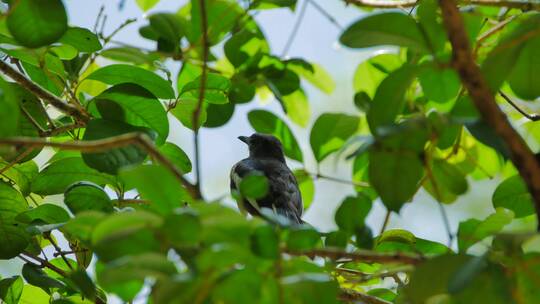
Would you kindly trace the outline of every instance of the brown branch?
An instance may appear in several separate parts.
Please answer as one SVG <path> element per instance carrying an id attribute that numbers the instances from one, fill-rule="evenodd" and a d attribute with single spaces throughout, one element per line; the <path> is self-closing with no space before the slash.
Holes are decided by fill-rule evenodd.
<path id="1" fill-rule="evenodd" d="M 77 119 L 81 121 L 88 121 L 90 118 L 89 114 L 70 104 L 66 103 L 43 88 L 39 85 L 30 80 L 25 76 L 17 71 L 5 62 L 0 59 L 0 72 L 8 76 L 20 85 L 45 102 L 50 104 L 65 114 L 72 116 Z"/>
<path id="2" fill-rule="evenodd" d="M 527 113 L 523 110 L 516 104 L 511 100 L 511 98 L 501 91 L 499 91 L 499 95 L 507 102 L 517 111 L 525 117 L 532 121 L 536 121 L 540 120 L 540 115 L 536 114 L 529 114 Z"/>
<path id="3" fill-rule="evenodd" d="M 424 261 L 425 257 L 418 255 L 413 255 L 402 253 L 384 253 L 360 250 L 353 252 L 348 252 L 336 249 L 326 248 L 324 249 L 315 249 L 304 251 L 296 251 L 284 250 L 285 253 L 296 256 L 303 255 L 313 258 L 317 256 L 328 258 L 332 260 L 336 260 L 345 259 L 353 261 L 360 261 L 368 263 L 399 263 L 416 265 Z"/>
<path id="4" fill-rule="evenodd" d="M 462 17 L 454 0 L 439 0 L 443 18 L 443 22 L 447 32 L 452 48 L 452 65 L 459 75 L 463 84 L 467 89 L 473 101 L 475 106 L 485 122 L 492 127 L 495 132 L 506 144 L 510 151 L 510 157 L 513 163 L 526 183 L 535 203 L 537 217 L 540 218 L 540 166 L 533 153 L 522 138 L 513 128 L 503 112 L 500 109 L 496 103 L 494 96 L 483 77 L 479 68 L 473 58 L 469 44 L 468 37 L 464 28 Z M 540 231 L 540 221 L 538 221 L 538 228 Z"/>
<path id="5" fill-rule="evenodd" d="M 348 289 L 342 288 L 340 293 L 338 296 L 339 300 L 349 302 L 356 302 L 360 301 L 361 303 L 372 304 L 389 304 L 393 303 L 364 293 L 363 293 L 350 289 Z"/>
<path id="6" fill-rule="evenodd" d="M 137 145 L 146 151 L 149 155 L 155 159 L 171 172 L 181 183 L 192 196 L 197 199 L 201 198 L 200 193 L 196 187 L 186 180 L 180 170 L 158 150 L 147 135 L 140 133 L 128 133 L 117 136 L 111 137 L 104 139 L 84 141 L 74 141 L 56 142 L 48 141 L 44 138 L 22 137 L 18 137 L 4 138 L 0 139 L 0 145 L 23 146 L 34 148 L 47 146 L 67 150 L 72 150 L 86 152 L 102 152 L 110 149 L 122 147 L 132 144 Z"/>
<path id="7" fill-rule="evenodd" d="M 21 255 L 19 255 L 20 258 L 27 262 L 29 261 L 25 258 L 29 258 L 38 262 L 40 267 L 45 267 L 50 269 L 60 275 L 66 278 L 68 274 L 63 270 L 52 264 L 48 261 L 37 256 L 33 255 L 29 253 L 21 253 Z"/>
<path id="8" fill-rule="evenodd" d="M 540 10 L 540 2 L 535 1 L 517 0 L 463 0 L 458 2 L 463 5 L 478 5 L 485 6 L 504 7 L 521 9 L 526 10 Z M 346 3 L 361 7 L 384 8 L 398 8 L 415 7 L 417 0 L 398 0 L 394 1 L 388 0 L 342 0 Z"/>
<path id="9" fill-rule="evenodd" d="M 386 214 L 384 218 L 383 223 L 381 227 L 380 232 L 379 234 L 382 235 L 386 229 L 389 223 L 389 222 L 391 215 L 392 210 L 387 210 Z"/>
<path id="10" fill-rule="evenodd" d="M 50 233 L 44 233 L 43 235 L 45 239 L 49 240 L 49 241 L 52 245 L 56 251 L 57 254 L 58 252 L 62 259 L 69 269 L 73 271 L 74 270 L 73 267 L 65 255 L 62 250 L 58 245 L 55 240 L 51 237 Z"/>

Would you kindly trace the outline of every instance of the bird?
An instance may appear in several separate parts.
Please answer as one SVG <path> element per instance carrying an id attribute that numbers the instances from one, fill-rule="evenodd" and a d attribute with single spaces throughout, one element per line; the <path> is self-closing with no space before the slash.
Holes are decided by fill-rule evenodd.
<path id="1" fill-rule="evenodd" d="M 254 216 L 261 216 L 260 212 L 261 208 L 268 208 L 290 220 L 291 224 L 296 225 L 305 223 L 301 218 L 303 210 L 303 205 L 301 195 L 296 178 L 293 173 L 288 167 L 285 158 L 282 144 L 275 136 L 259 133 L 255 133 L 250 136 L 240 136 L 237 138 L 249 146 L 249 156 L 235 164 L 232 168 L 230 174 L 230 184 L 231 192 L 237 194 L 236 196 L 239 209 Z M 266 194 L 263 198 L 255 199 L 242 197 L 239 190 L 242 179 L 251 174 L 261 174 L 265 176 L 269 186 Z"/>

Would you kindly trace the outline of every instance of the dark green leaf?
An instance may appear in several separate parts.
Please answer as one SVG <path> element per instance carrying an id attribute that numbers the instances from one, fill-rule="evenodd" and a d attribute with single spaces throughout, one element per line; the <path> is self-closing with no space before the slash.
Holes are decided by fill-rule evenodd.
<path id="1" fill-rule="evenodd" d="M 54 224 L 67 222 L 70 218 L 68 214 L 65 209 L 59 206 L 51 204 L 42 204 L 38 206 L 27 211 L 21 213 L 17 215 L 15 219 L 20 222 L 27 224 L 35 224 L 39 225 L 48 224 Z"/>
<path id="2" fill-rule="evenodd" d="M 7 25 L 10 32 L 19 43 L 27 47 L 34 48 L 50 44 L 58 40 L 67 31 L 67 15 L 63 4 L 61 0 L 21 0 L 12 2 L 10 6 L 10 12 L 7 18 Z"/>
<path id="3" fill-rule="evenodd" d="M 0 300 L 3 300 L 7 304 L 18 304 L 22 293 L 24 282 L 20 276 L 15 276 L 13 277 L 0 280 Z"/>
<path id="4" fill-rule="evenodd" d="M 102 187 L 90 182 L 78 182 L 68 187 L 64 194 L 64 202 L 69 209 L 73 214 L 77 214 L 81 212 L 90 210 L 108 213 L 112 212 L 113 210 L 112 202 Z"/>
<path id="5" fill-rule="evenodd" d="M 263 258 L 272 259 L 276 259 L 280 256 L 279 249 L 279 236 L 276 231 L 274 226 L 269 225 L 265 225 L 256 228 L 251 236 L 251 248 L 254 253 L 259 256 Z"/>
<path id="6" fill-rule="evenodd" d="M 363 48 L 376 46 L 393 45 L 411 48 L 420 51 L 425 52 L 429 49 L 422 33 L 413 17 L 404 13 L 392 12 L 385 12 L 387 13 L 372 14 L 357 21 L 346 29 L 340 38 L 340 42 L 345 45 L 352 48 Z"/>
<path id="7" fill-rule="evenodd" d="M 168 277 L 177 273 L 176 266 L 163 255 L 155 253 L 145 253 L 138 255 L 130 256 L 108 264 L 106 266 L 99 274 L 99 283 L 106 285 L 112 285 L 120 283 L 126 283 L 135 280 L 144 280 L 145 278 L 168 279 L 170 278 Z"/>
<path id="8" fill-rule="evenodd" d="M 319 233 L 311 227 L 302 226 L 290 231 L 287 240 L 287 247 L 289 250 L 296 251 L 308 250 L 313 248 L 319 243 L 320 239 Z"/>
<path id="9" fill-rule="evenodd" d="M 110 85 L 115 85 L 123 83 L 133 83 L 143 87 L 149 91 L 158 98 L 167 99 L 172 99 L 175 95 L 170 83 L 153 72 L 131 65 L 117 64 L 106 66 L 97 70 L 86 77 L 86 79 L 90 79 L 100 81 Z"/>
<path id="10" fill-rule="evenodd" d="M 340 229 L 350 233 L 362 228 L 365 224 L 364 221 L 372 207 L 372 203 L 370 199 L 366 196 L 360 193 L 358 193 L 356 197 L 350 196 L 346 197 L 343 201 L 340 206 L 337 210 L 335 214 L 335 221 Z"/>
<path id="11" fill-rule="evenodd" d="M 77 27 L 69 27 L 59 41 L 61 42 L 70 45 L 74 47 L 81 52 L 92 53 L 101 50 L 102 46 L 98 38 L 94 33 L 89 30 L 85 28 Z"/>
<path id="12" fill-rule="evenodd" d="M 225 276 L 223 280 L 212 292 L 212 303 L 218 303 L 230 304 L 239 303 L 257 303 L 261 298 L 261 289 L 263 285 L 263 276 L 250 267 L 245 269 L 241 269 L 235 270 Z"/>
<path id="13" fill-rule="evenodd" d="M 19 213 L 23 212 L 27 209 L 27 205 L 22 195 L 8 184 L 0 180 L 0 205 L 3 208 L 0 208 L 0 259 L 9 259 L 13 258 L 23 251 L 28 244 L 30 238 L 25 230 L 25 226 L 19 223 L 14 219 Z"/>
<path id="14" fill-rule="evenodd" d="M 427 191 L 436 199 L 443 203 L 450 203 L 454 201 L 456 197 L 465 193 L 468 189 L 468 184 L 464 174 L 457 166 L 442 159 L 435 159 L 432 164 L 431 171 L 432 169 L 432 179 L 428 178 L 424 186 Z"/>
<path id="15" fill-rule="evenodd" d="M 418 76 L 424 95 L 431 100 L 438 103 L 443 103 L 450 100 L 453 100 L 457 95 L 461 85 L 458 75 L 453 69 L 442 69 L 432 65 L 429 65 L 421 70 Z"/>
<path id="16" fill-rule="evenodd" d="M 20 110 L 18 100 L 14 98 L 9 98 L 9 92 L 6 97 L 6 91 L 11 89 L 9 85 L 2 79 L 0 79 L 0 138 L 6 137 L 13 136 L 17 134 L 20 117 Z"/>
<path id="17" fill-rule="evenodd" d="M 336 231 L 333 231 L 327 234 L 327 235 L 325 239 L 325 246 L 327 247 L 331 247 L 344 248 L 347 246 L 348 240 L 350 236 L 345 232 L 340 230 Z"/>
<path id="18" fill-rule="evenodd" d="M 264 110 L 254 110 L 248 113 L 248 119 L 251 125 L 257 132 L 271 134 L 277 137 L 281 142 L 283 146 L 285 155 L 290 158 L 302 162 L 303 158 L 302 152 L 299 145 L 292 132 L 284 121 L 272 113 Z"/>
<path id="19" fill-rule="evenodd" d="M 88 166 L 99 171 L 115 175 L 119 169 L 123 167 L 142 163 L 147 155 L 146 151 L 133 144 L 123 147 L 110 149 L 105 152 L 87 153 L 82 153 L 82 158 Z M 99 119 L 92 119 L 87 125 L 83 140 L 96 140 L 103 139 L 128 133 L 137 132 L 149 133 L 147 129 L 137 127 L 118 121 Z"/>
<path id="20" fill-rule="evenodd" d="M 85 297 L 93 301 L 95 300 L 96 296 L 96 287 L 92 280 L 84 269 L 77 269 L 69 274 L 69 280 L 74 283 L 77 288 L 81 293 Z"/>
<path id="21" fill-rule="evenodd" d="M 540 38 L 536 37 L 527 41 L 524 43 L 510 75 L 509 74 L 508 82 L 514 93 L 519 97 L 523 99 L 533 101 L 540 95 L 540 83 L 535 74 L 540 68 L 540 58 L 537 53 L 540 46 Z"/>
<path id="22" fill-rule="evenodd" d="M 212 73 L 208 73 L 207 76 L 206 81 L 204 84 L 204 96 L 203 101 L 207 103 L 218 104 L 223 104 L 228 103 L 228 99 L 227 95 L 230 87 L 230 80 L 227 78 L 218 74 Z M 200 77 L 197 78 L 183 86 L 179 98 L 180 102 L 186 100 L 195 101 L 199 101 L 202 82 Z"/>
<path id="23" fill-rule="evenodd" d="M 167 141 L 165 144 L 159 147 L 159 151 L 166 157 L 184 174 L 189 173 L 192 169 L 192 165 L 190 160 L 186 153 L 182 149 L 176 145 Z"/>
<path id="24" fill-rule="evenodd" d="M 62 288 L 66 285 L 64 283 L 47 275 L 39 266 L 29 263 L 25 263 L 22 269 L 22 275 L 27 282 L 35 286 L 39 287 L 48 293 L 52 293 L 50 291 L 51 288 Z"/>
<path id="25" fill-rule="evenodd" d="M 202 226 L 199 217 L 196 213 L 189 210 L 182 210 L 182 211 L 171 214 L 165 218 L 162 230 L 170 243 L 177 248 L 183 248 L 196 246 L 199 242 L 201 238 Z"/>
<path id="26" fill-rule="evenodd" d="M 492 214 L 483 220 L 469 219 L 460 223 L 458 230 L 458 247 L 461 252 L 466 252 L 468 248 L 487 237 L 497 233 L 505 226 L 511 222 L 514 217 L 513 212 L 502 208 L 498 208 L 495 213 Z"/>
<path id="27" fill-rule="evenodd" d="M 282 278 L 281 283 L 283 287 L 285 297 L 290 300 L 291 303 L 310 303 L 333 304 L 338 304 L 338 283 L 327 274 L 319 273 L 301 273 L 299 274 L 293 274 Z"/>
<path id="28" fill-rule="evenodd" d="M 155 144 L 160 145 L 164 143 L 169 133 L 169 126 L 166 111 L 157 99 L 148 91 L 144 88 L 135 84 L 128 83 L 113 86 L 93 99 L 102 117 L 108 120 L 115 120 L 122 121 L 134 126 L 145 127 L 152 129 L 158 133 L 158 137 Z"/>
<path id="29" fill-rule="evenodd" d="M 224 45 L 224 51 L 227 58 L 235 67 L 239 67 L 246 63 L 250 63 L 257 53 L 268 53 L 270 50 L 269 46 L 264 36 L 256 24 L 254 22 L 248 23 L 248 27 L 234 34 Z"/>
<path id="30" fill-rule="evenodd" d="M 360 121 L 359 117 L 338 113 L 325 113 L 318 117 L 311 130 L 310 135 L 310 144 L 316 160 L 320 162 L 332 153 L 337 151 L 342 147 L 346 140 L 358 131 Z"/>
<path id="31" fill-rule="evenodd" d="M 88 167 L 80 157 L 66 157 L 52 162 L 36 176 L 31 185 L 32 192 L 42 195 L 47 195 L 63 193 L 67 187 L 76 182 L 83 181 L 89 181 L 100 185 L 107 184 L 116 184 L 116 180 L 111 176 L 97 171 Z"/>
<path id="32" fill-rule="evenodd" d="M 505 180 L 500 184 L 497 187 L 492 197 L 492 201 L 494 208 L 502 207 L 510 210 L 514 212 L 516 218 L 527 216 L 535 213 L 534 204 L 530 193 L 522 179 L 518 174 Z"/>
<path id="33" fill-rule="evenodd" d="M 37 164 L 33 161 L 28 161 L 21 164 L 17 164 L 6 170 L 3 174 L 4 175 L 9 178 L 16 183 L 18 187 L 20 192 L 25 196 L 30 195 L 30 186 L 32 181 L 38 174 L 38 169 Z M 6 162 L 0 161 L 0 166 L 6 166 L 9 164 Z"/>

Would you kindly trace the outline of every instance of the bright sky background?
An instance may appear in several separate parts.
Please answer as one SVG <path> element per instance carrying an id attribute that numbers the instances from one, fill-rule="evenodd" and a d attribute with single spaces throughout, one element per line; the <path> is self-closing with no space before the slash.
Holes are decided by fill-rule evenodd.
<path id="1" fill-rule="evenodd" d="M 288 56 L 299 57 L 318 63 L 327 69 L 336 82 L 336 91 L 329 96 L 304 83 L 311 107 L 311 123 L 305 130 L 289 123 L 302 147 L 308 171 L 315 172 L 315 163 L 309 144 L 309 133 L 311 125 L 322 112 L 358 113 L 352 102 L 353 91 L 352 82 L 355 67 L 366 58 L 382 50 L 376 49 L 365 51 L 348 50 L 338 46 L 337 40 L 341 31 L 310 4 Z M 235 138 L 240 135 L 248 135 L 253 132 L 245 115 L 254 108 L 263 108 L 284 117 L 280 107 L 274 100 L 263 104 L 258 100 L 246 105 L 238 106 L 232 120 L 225 126 L 215 129 L 203 129 L 200 133 L 202 156 L 203 193 L 207 200 L 229 195 L 229 170 L 235 162 L 247 156 L 247 147 Z M 110 33 L 128 18 L 137 18 L 137 22 L 129 26 L 118 34 L 114 40 L 148 48 L 155 48 L 154 43 L 139 37 L 138 28 L 146 22 L 143 13 L 136 5 L 134 0 L 126 0 L 122 11 L 118 6 L 121 0 L 67 0 L 66 4 L 71 25 L 93 28 L 98 11 L 103 4 L 107 15 L 106 33 Z M 405 205 L 400 215 L 392 214 L 389 228 L 403 228 L 409 230 L 419 237 L 446 243 L 447 237 L 436 202 L 422 190 L 414 199 L 416 203 Z M 321 230 L 329 230 L 335 227 L 333 219 L 335 209 L 345 196 L 355 194 L 352 186 L 319 179 L 316 183 L 316 191 L 314 203 L 304 216 L 305 220 Z M 490 201 L 491 195 L 500 178 L 489 181 L 475 182 L 474 189 L 460 198 L 458 202 L 446 207 L 454 232 L 460 220 L 470 217 L 471 212 L 481 219 L 493 211 Z M 280 55 L 297 17 L 288 8 L 261 12 L 256 18 L 269 41 L 274 54 Z M 346 7 L 340 0 L 312 0 L 318 3 L 344 27 L 361 16 L 364 12 L 352 6 Z M 169 140 L 180 145 L 188 154 L 192 155 L 192 136 L 190 131 L 173 119 Z M 336 168 L 334 157 L 328 157 L 320 168 L 323 174 L 351 180 L 351 164 L 341 160 Z M 376 235 L 380 231 L 385 212 L 381 203 L 377 201 L 368 218 L 368 223 Z M 174 12 L 186 1 L 163 0 L 149 12 Z M 0 262 L 0 275 L 7 276 L 17 273 L 22 264 Z M 174 76 L 179 68 L 179 64 L 170 62 L 169 66 Z M 290 167 L 297 168 L 302 164 L 289 161 Z M 231 198 L 226 198 L 227 203 L 232 204 Z M 298 7 L 305 1 L 299 0 Z"/>

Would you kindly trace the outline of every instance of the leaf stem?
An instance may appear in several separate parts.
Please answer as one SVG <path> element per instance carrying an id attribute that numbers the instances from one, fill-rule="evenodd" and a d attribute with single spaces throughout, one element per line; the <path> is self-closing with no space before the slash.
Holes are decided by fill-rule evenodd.
<path id="1" fill-rule="evenodd" d="M 315 249 L 303 251 L 291 251 L 286 249 L 282 252 L 295 256 L 304 255 L 312 258 L 318 256 L 328 258 L 332 260 L 339 260 L 343 259 L 353 261 L 359 261 L 369 263 L 398 263 L 415 265 L 423 262 L 426 258 L 421 255 L 413 255 L 399 252 L 393 253 L 384 253 L 364 250 L 360 250 L 353 252 L 347 252 L 342 250 L 331 248 L 318 248 L 320 249 Z"/>
<path id="2" fill-rule="evenodd" d="M 529 114 L 527 113 L 511 100 L 511 98 L 501 91 L 499 91 L 499 95 L 517 111 L 521 114 L 528 119 L 532 121 L 536 121 L 540 120 L 540 115 L 536 114 Z"/>

